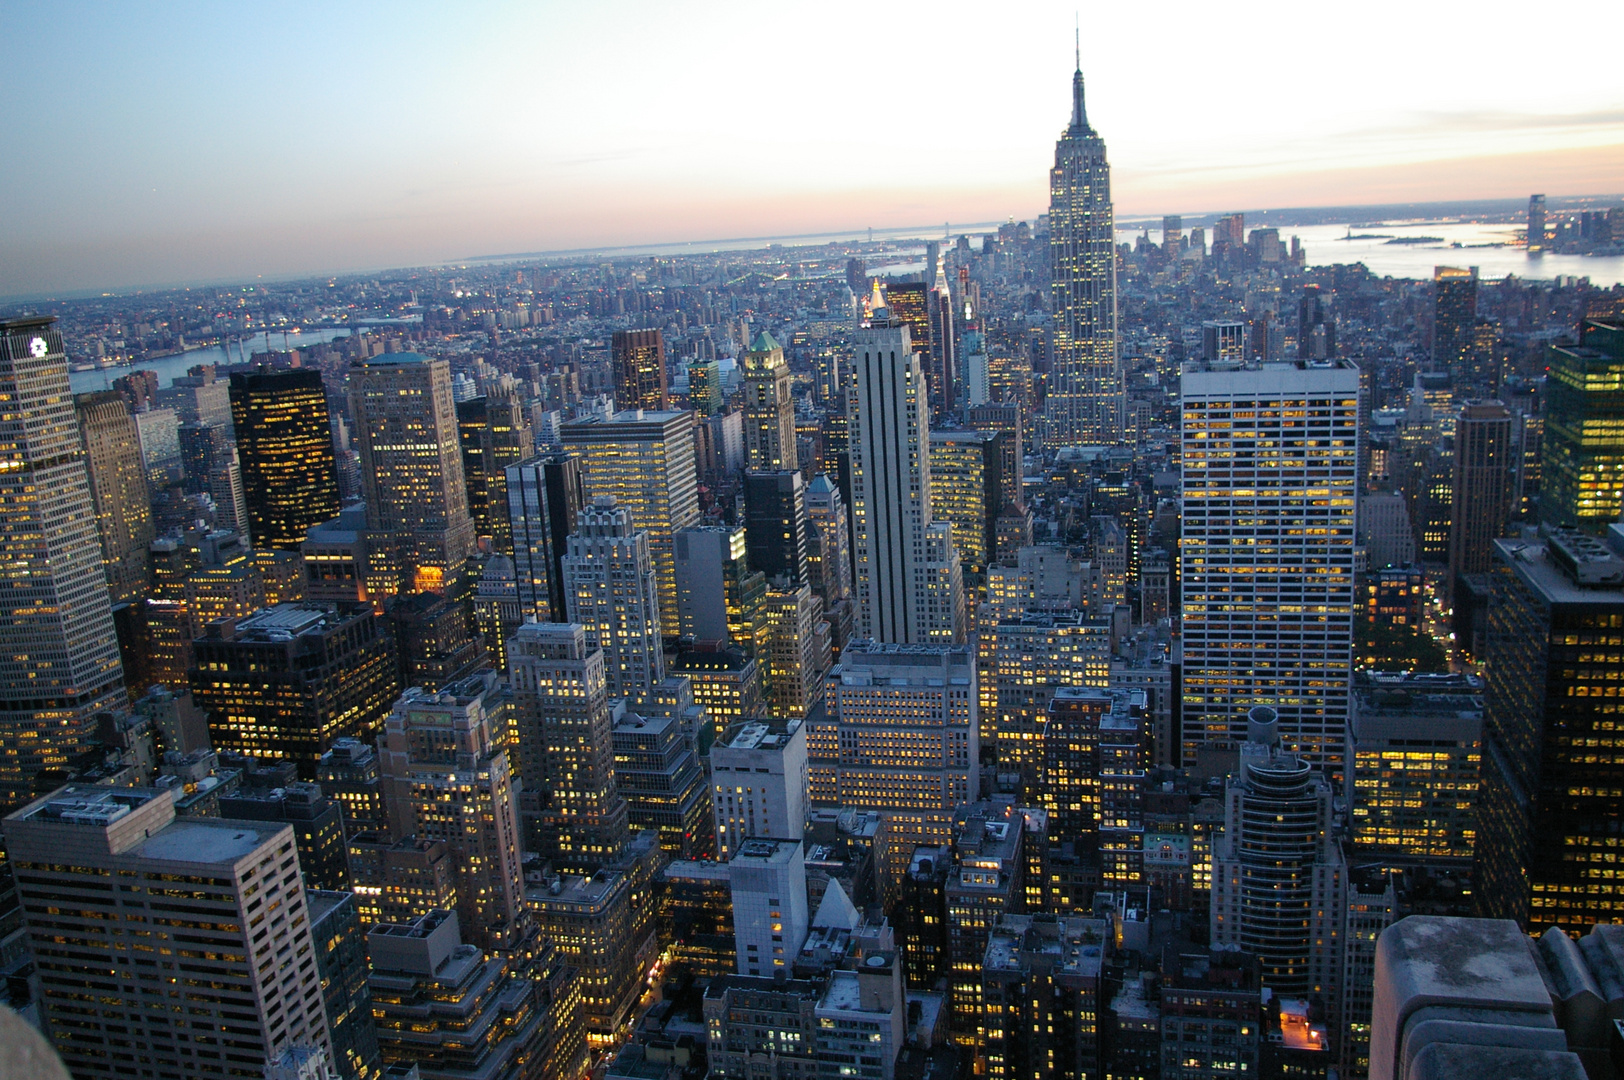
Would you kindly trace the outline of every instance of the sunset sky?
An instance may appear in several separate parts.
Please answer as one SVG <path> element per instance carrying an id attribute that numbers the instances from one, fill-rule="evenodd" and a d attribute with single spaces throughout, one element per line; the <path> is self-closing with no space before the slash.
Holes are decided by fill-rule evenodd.
<path id="1" fill-rule="evenodd" d="M 499 253 L 1031 217 L 1043 210 L 1054 141 L 1067 117 L 1075 4 L 638 3 L 86 3 L 7 1 L 0 8 L 8 55 L 0 80 L 8 120 L 10 161 L 0 178 L 0 295 L 339 272 Z M 1624 189 L 1624 80 L 1582 33 L 1617 21 L 1615 5 L 1587 0 L 1560 7 L 1561 27 L 1540 25 L 1527 6 L 1378 3 L 1091 4 L 1081 37 L 1090 119 L 1109 145 L 1118 215 L 1468 198 L 1607 193 Z"/>

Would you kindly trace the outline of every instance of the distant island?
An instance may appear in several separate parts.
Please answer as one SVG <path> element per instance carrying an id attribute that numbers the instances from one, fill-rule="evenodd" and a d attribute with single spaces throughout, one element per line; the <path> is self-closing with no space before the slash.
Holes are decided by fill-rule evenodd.
<path id="1" fill-rule="evenodd" d="M 1343 237 L 1334 239 L 1347 241 L 1362 240 L 1389 239 L 1394 234 L 1367 233 L 1355 234 L 1350 233 Z"/>
<path id="2" fill-rule="evenodd" d="M 1387 240 L 1386 243 L 1392 245 L 1406 245 L 1439 244 L 1444 242 L 1444 238 L 1433 236 L 1419 236 L 1415 237 L 1395 237 Z"/>

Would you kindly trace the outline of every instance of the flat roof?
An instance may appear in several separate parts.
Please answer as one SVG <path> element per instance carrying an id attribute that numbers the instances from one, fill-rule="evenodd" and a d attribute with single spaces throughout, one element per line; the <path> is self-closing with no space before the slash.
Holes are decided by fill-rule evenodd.
<path id="1" fill-rule="evenodd" d="M 286 826 L 278 822 L 273 829 L 248 822 L 223 819 L 191 818 L 178 818 L 166 827 L 125 853 L 147 859 L 205 864 L 233 864 L 259 847 Z"/>

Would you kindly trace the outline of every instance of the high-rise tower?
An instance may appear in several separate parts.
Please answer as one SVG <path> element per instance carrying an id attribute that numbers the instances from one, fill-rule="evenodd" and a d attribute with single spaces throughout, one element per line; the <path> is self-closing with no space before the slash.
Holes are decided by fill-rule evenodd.
<path id="1" fill-rule="evenodd" d="M 86 456 L 86 464 L 95 508 L 110 599 L 115 606 L 147 595 L 150 566 L 150 546 L 154 536 L 149 487 L 141 453 L 137 427 L 122 395 L 112 391 L 75 395 L 75 405 Z"/>
<path id="2" fill-rule="evenodd" d="M 1047 400 L 1046 444 L 1055 447 L 1074 444 L 1113 444 L 1122 440 L 1123 376 L 1118 351 L 1115 253 L 1109 167 L 1104 141 L 1088 123 L 1084 106 L 1084 82 L 1079 59 L 1073 82 L 1071 122 L 1057 143 L 1051 178 L 1050 228 L 1053 349 L 1051 387 Z"/>
<path id="3" fill-rule="evenodd" d="M 476 544 L 475 526 L 469 512 L 448 361 L 411 353 L 393 353 L 355 362 L 351 372 L 350 404 L 359 446 L 369 527 L 378 541 L 392 546 L 402 591 L 443 591 L 461 570 Z"/>
<path id="4" fill-rule="evenodd" d="M 120 655 L 111 610 L 95 509 L 77 421 L 62 338 L 50 318 L 32 317 L 0 321 L 0 394 L 8 404 L 0 417 L 0 542 L 7 554 L 0 576 L 0 799 L 16 802 L 28 797 L 28 779 L 43 769 L 65 765 L 94 732 L 94 714 L 122 701 L 124 689 Z"/>
<path id="5" fill-rule="evenodd" d="M 665 410 L 668 404 L 668 385 L 665 365 L 666 352 L 662 331 L 655 329 L 616 331 L 612 339 L 612 358 L 615 380 L 615 402 L 619 409 Z"/>
<path id="6" fill-rule="evenodd" d="M 925 546 L 931 518 L 926 386 L 919 354 L 913 350 L 907 325 L 888 319 L 886 308 L 876 308 L 873 323 L 857 332 L 854 385 L 849 394 L 847 414 L 850 421 L 854 527 L 854 580 L 857 597 L 857 636 L 871 640 L 902 644 L 950 644 L 964 641 L 964 621 L 951 613 L 964 611 L 962 599 L 930 603 L 933 580 Z"/>
<path id="7" fill-rule="evenodd" d="M 580 456 L 567 453 L 541 454 L 506 467 L 506 496 L 519 601 L 523 620 L 563 622 L 568 618 L 564 595 L 562 561 L 579 512 L 586 503 Z"/>
<path id="8" fill-rule="evenodd" d="M 618 507 L 613 496 L 600 496 L 578 515 L 576 532 L 568 538 L 568 552 L 562 562 L 568 620 L 584 627 L 588 646 L 603 650 L 610 695 L 630 698 L 646 691 L 665 676 L 660 609 L 648 535 L 624 507 Z"/>
<path id="9" fill-rule="evenodd" d="M 742 358 L 745 399 L 746 468 L 753 470 L 794 470 L 798 468 L 791 375 L 781 347 L 767 332 L 760 332 Z"/>
<path id="10" fill-rule="evenodd" d="M 321 372 L 313 368 L 276 371 L 268 369 L 231 374 L 229 393 L 251 535 L 258 547 L 298 551 L 310 528 L 338 516 L 340 502 L 330 417 Z"/>

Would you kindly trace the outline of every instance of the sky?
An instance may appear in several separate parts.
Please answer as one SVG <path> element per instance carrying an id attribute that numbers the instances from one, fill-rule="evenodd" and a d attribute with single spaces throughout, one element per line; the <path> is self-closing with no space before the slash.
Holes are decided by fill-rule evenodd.
<path id="1" fill-rule="evenodd" d="M 0 297 L 323 274 L 513 253 L 1034 217 L 1045 209 L 1054 141 L 1068 119 L 1076 3 L 645 2 L 632 0 L 424 3 L 0 0 L 0 38 L 9 44 L 0 77 L 11 159 L 0 171 Z M 1119 3 L 1086 9 L 1080 41 L 1090 120 L 1108 144 L 1118 216 L 1433 200 L 1614 193 L 1624 188 L 1624 78 L 1582 36 L 1617 19 L 1613 3 L 1588 0 L 1562 5 L 1560 27 L 1509 3 L 1206 3 Z"/>

